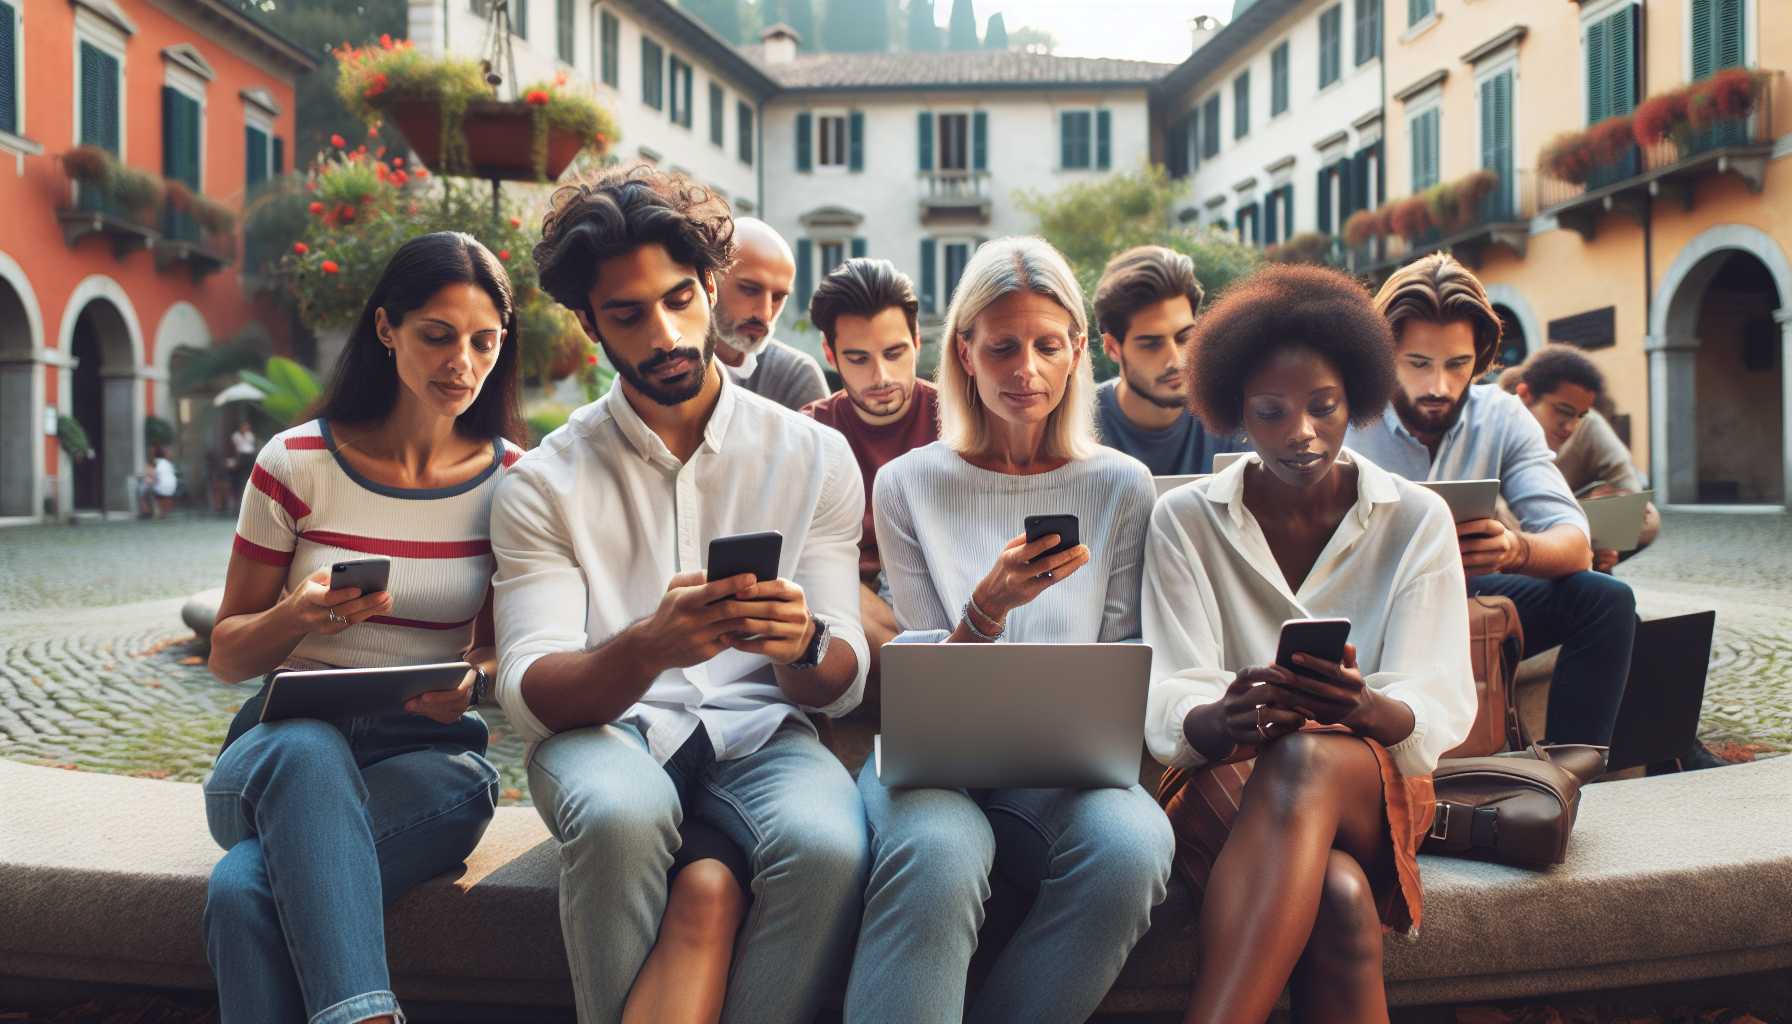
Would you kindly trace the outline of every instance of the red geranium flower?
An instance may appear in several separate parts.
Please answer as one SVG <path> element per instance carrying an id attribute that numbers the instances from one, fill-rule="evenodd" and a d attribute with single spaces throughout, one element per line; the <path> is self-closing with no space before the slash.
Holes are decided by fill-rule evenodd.
<path id="1" fill-rule="evenodd" d="M 408 175 L 403 171 L 397 171 L 392 173 L 391 180 L 398 186 L 402 187 L 408 183 Z"/>
<path id="2" fill-rule="evenodd" d="M 600 147 L 607 146 L 607 138 L 604 132 L 599 132 L 595 134 L 594 139 L 595 143 Z"/>
<path id="3" fill-rule="evenodd" d="M 306 243 L 300 241 L 294 243 L 292 248 L 294 253 L 300 255 L 304 255 L 310 250 Z"/>
<path id="4" fill-rule="evenodd" d="M 507 249 L 500 249 L 497 255 L 501 261 L 508 261 L 510 257 L 510 251 Z"/>
<path id="5" fill-rule="evenodd" d="M 428 170 L 426 168 L 418 167 L 411 172 L 413 176 L 419 179 L 427 178 L 429 174 Z"/>
<path id="6" fill-rule="evenodd" d="M 326 274 L 336 274 L 340 268 L 338 264 L 332 260 L 324 260 L 319 268 Z"/>
<path id="7" fill-rule="evenodd" d="M 382 34 L 379 38 L 382 48 L 389 50 L 393 49 L 393 42 L 392 37 L 388 34 Z"/>
<path id="8" fill-rule="evenodd" d="M 401 168 L 405 166 L 405 161 L 403 157 L 394 157 L 391 161 L 391 165 L 395 168 Z M 381 153 L 385 152 L 382 147 Z"/>
<path id="9" fill-rule="evenodd" d="M 367 136 L 370 138 L 377 137 L 379 130 L 378 125 L 373 125 L 368 128 Z"/>
<path id="10" fill-rule="evenodd" d="M 324 204 L 320 201 L 314 201 L 309 204 L 309 212 L 314 215 L 319 215 L 323 214 L 325 209 Z"/>
<path id="11" fill-rule="evenodd" d="M 388 78 L 383 72 L 374 75 L 369 84 L 364 90 L 364 97 L 370 99 L 376 97 L 385 91 L 388 85 Z"/>
<path id="12" fill-rule="evenodd" d="M 587 364 L 594 366 L 598 364 L 598 356 L 594 353 L 588 353 L 587 358 Z"/>
<path id="13" fill-rule="evenodd" d="M 525 102 L 531 105 L 543 106 L 549 103 L 551 98 L 548 92 L 542 89 L 533 89 L 528 92 L 525 97 Z"/>
<path id="14" fill-rule="evenodd" d="M 344 204 L 338 208 L 336 212 L 337 218 L 344 223 L 353 222 L 357 212 L 355 206 Z"/>
<path id="15" fill-rule="evenodd" d="M 509 218 L 509 223 L 512 228 L 520 228 L 522 224 L 521 218 L 516 217 Z"/>
<path id="16" fill-rule="evenodd" d="M 331 134 L 330 141 L 333 147 L 342 148 L 346 146 L 346 142 L 340 134 Z"/>

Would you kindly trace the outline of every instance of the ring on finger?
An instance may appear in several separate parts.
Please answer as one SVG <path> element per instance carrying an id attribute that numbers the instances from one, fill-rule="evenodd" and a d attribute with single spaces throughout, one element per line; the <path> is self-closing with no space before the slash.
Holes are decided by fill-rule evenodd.
<path id="1" fill-rule="evenodd" d="M 328 608 L 327 613 L 328 620 L 335 624 L 346 624 L 347 620 L 342 616 L 333 608 Z"/>
<path id="2" fill-rule="evenodd" d="M 1256 730 L 1264 742 L 1267 742 L 1270 738 L 1263 715 L 1264 707 L 1258 706 L 1256 716 Z"/>

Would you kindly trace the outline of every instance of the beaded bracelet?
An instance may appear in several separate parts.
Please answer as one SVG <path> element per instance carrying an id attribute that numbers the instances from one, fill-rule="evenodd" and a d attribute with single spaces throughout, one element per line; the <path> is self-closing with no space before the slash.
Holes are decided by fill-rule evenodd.
<path id="1" fill-rule="evenodd" d="M 999 629 L 992 635 L 985 633 L 977 626 L 972 612 L 988 621 L 995 621 L 977 609 L 973 602 L 967 601 L 966 605 L 961 614 L 961 620 L 974 637 L 984 642 L 991 643 L 997 642 L 1006 629 Z"/>

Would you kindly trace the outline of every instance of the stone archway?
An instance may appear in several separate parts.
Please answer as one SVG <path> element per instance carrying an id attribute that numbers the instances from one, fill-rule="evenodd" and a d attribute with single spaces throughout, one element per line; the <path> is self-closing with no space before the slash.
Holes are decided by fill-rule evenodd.
<path id="1" fill-rule="evenodd" d="M 1785 506 L 1792 489 L 1792 377 L 1784 369 L 1792 353 L 1792 265 L 1773 238 L 1745 225 L 1722 225 L 1708 229 L 1683 248 L 1667 271 L 1650 312 L 1651 469 L 1658 493 L 1670 504 L 1705 503 Z"/>
<path id="2" fill-rule="evenodd" d="M 1502 366 L 1514 366 L 1519 364 L 1537 347 L 1545 342 L 1542 326 L 1525 296 L 1515 287 L 1505 284 L 1490 284 L 1484 288 L 1502 322 L 1503 332 L 1501 349 L 1497 362 Z"/>
<path id="3" fill-rule="evenodd" d="M 32 288 L 22 269 L 9 257 L 0 253 L 0 518 L 34 517 L 42 513 L 43 387 L 39 366 L 42 360 L 42 326 L 40 313 Z"/>
<path id="4" fill-rule="evenodd" d="M 143 339 L 136 313 L 122 287 L 111 278 L 97 274 L 82 281 L 71 293 L 62 319 L 60 349 L 74 364 L 61 389 L 62 411 L 80 421 L 96 454 L 93 466 L 77 467 L 67 459 L 62 466 L 74 475 L 75 487 L 63 492 L 75 500 L 66 507 L 130 512 L 135 508 L 130 479 L 144 463 Z"/>

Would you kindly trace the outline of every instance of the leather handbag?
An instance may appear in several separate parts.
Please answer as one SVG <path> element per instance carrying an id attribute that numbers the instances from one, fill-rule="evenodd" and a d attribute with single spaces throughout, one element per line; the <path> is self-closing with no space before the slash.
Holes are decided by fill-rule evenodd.
<path id="1" fill-rule="evenodd" d="M 1437 811 L 1422 847 L 1423 852 L 1489 860 L 1515 866 L 1540 868 L 1564 862 L 1574 825 L 1581 788 L 1604 773 L 1608 747 L 1570 744 L 1546 747 L 1535 744 L 1524 750 L 1491 756 L 1442 760 L 1433 775 Z"/>
<path id="2" fill-rule="evenodd" d="M 1518 713 L 1515 684 L 1517 669 L 1523 650 L 1523 633 L 1517 609 L 1510 599 L 1497 596 L 1470 596 L 1468 600 L 1471 665 L 1477 691 L 1478 709 L 1473 727 L 1462 743 L 1444 754 L 1446 758 L 1489 756 L 1509 750 L 1522 750 L 1526 745 Z"/>

